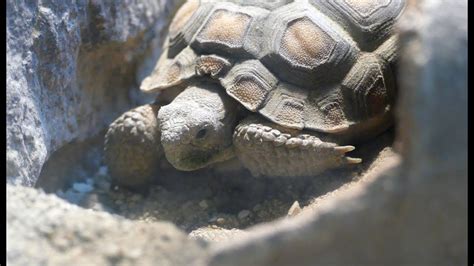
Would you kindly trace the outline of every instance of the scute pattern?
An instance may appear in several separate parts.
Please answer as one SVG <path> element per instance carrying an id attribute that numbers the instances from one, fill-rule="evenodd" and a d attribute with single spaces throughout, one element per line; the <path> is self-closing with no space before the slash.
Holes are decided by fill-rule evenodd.
<path id="1" fill-rule="evenodd" d="M 290 85 L 285 83 L 280 83 L 277 88 L 273 91 L 264 107 L 258 111 L 271 121 L 289 128 L 300 129 L 304 129 L 304 117 L 305 101 L 308 91 Z"/>
<path id="2" fill-rule="evenodd" d="M 282 95 L 281 100 L 276 108 L 273 113 L 274 119 L 277 123 L 282 124 L 288 125 L 290 128 L 294 128 L 303 129 L 304 123 L 298 122 L 303 120 L 304 102 L 289 95 Z"/>
<path id="3" fill-rule="evenodd" d="M 148 92 L 166 89 L 196 81 L 210 79 L 221 84 L 228 94 L 250 111 L 259 113 L 271 121 L 284 127 L 297 130 L 306 129 L 329 133 L 339 133 L 348 131 L 372 118 L 389 113 L 394 97 L 394 81 L 390 66 L 397 58 L 397 36 L 390 30 L 404 7 L 404 0 L 315 0 L 301 1 L 279 0 L 264 1 L 256 0 L 230 0 L 225 2 L 213 0 L 189 0 L 178 12 L 170 27 L 169 47 L 160 60 L 151 76 L 143 81 L 141 89 Z"/>
<path id="4" fill-rule="evenodd" d="M 271 13 L 265 22 L 265 27 L 273 30 L 267 32 L 268 36 L 262 61 L 272 72 L 276 73 L 281 80 L 303 87 L 307 89 L 322 84 L 330 82 L 336 82 L 341 79 L 357 59 L 359 52 L 358 47 L 348 34 L 311 5 L 300 2 L 294 2 Z"/>
<path id="5" fill-rule="evenodd" d="M 213 78 L 215 78 L 225 73 L 231 66 L 230 62 L 226 59 L 219 56 L 213 55 L 203 55 L 196 59 L 196 64 L 195 69 L 198 76 L 208 75 Z"/>
<path id="6" fill-rule="evenodd" d="M 198 8 L 200 4 L 200 0 L 190 0 L 186 2 L 185 2 L 182 7 L 178 10 L 171 23 L 169 29 L 169 33 L 172 39 L 173 38 L 174 38 L 183 28 L 191 18 Z"/>
<path id="7" fill-rule="evenodd" d="M 154 92 L 175 86 L 179 86 L 189 79 L 196 75 L 194 67 L 197 56 L 192 49 L 186 48 L 173 59 L 167 59 L 167 51 L 164 52 L 157 64 L 151 75 L 143 80 L 140 89 L 145 92 Z"/>
<path id="8" fill-rule="evenodd" d="M 392 103 L 390 99 L 393 93 L 394 86 L 388 67 L 384 64 L 376 57 L 370 54 L 368 54 L 361 58 L 361 60 L 354 67 L 342 83 L 342 89 L 346 102 L 347 113 L 351 116 L 351 119 L 356 119 L 360 120 L 383 114 Z"/>
<path id="9" fill-rule="evenodd" d="M 345 129 L 344 123 L 346 123 L 346 118 L 342 108 L 342 100 L 339 93 L 335 93 L 338 91 L 331 91 L 329 95 L 325 95 L 325 97 L 320 98 L 317 105 L 321 113 L 321 117 L 323 122 L 320 124 L 328 125 L 328 131 L 338 131 L 341 127 Z"/>
<path id="10" fill-rule="evenodd" d="M 227 9 L 218 9 L 213 12 L 196 37 L 196 41 L 202 49 L 209 47 L 223 46 L 226 49 L 238 49 L 243 46 L 244 38 L 249 26 L 252 17 L 242 12 L 226 10 Z"/>
<path id="11" fill-rule="evenodd" d="M 320 91 L 311 91 L 306 99 L 305 112 L 304 114 L 305 128 L 323 132 L 334 133 L 344 131 L 349 127 L 349 123 L 343 109 L 344 102 L 340 92 L 340 88 L 336 87 L 330 87 Z"/>
<path id="12" fill-rule="evenodd" d="M 270 72 L 257 60 L 249 60 L 240 64 L 239 64 L 232 69 L 226 77 L 221 80 L 221 84 L 226 88 L 228 94 L 232 97 L 237 100 L 248 109 L 251 111 L 257 111 L 266 99 L 270 91 L 272 91 L 276 86 L 278 81 L 276 77 Z"/>
<path id="13" fill-rule="evenodd" d="M 254 6 L 263 8 L 271 10 L 273 10 L 280 7 L 293 1 L 294 0 L 264 0 L 266 1 L 258 0 L 231 0 L 231 2 L 241 4 L 239 5 L 246 6 Z"/>
<path id="14" fill-rule="evenodd" d="M 257 110 L 257 109 L 266 97 L 268 92 L 263 85 L 259 81 L 254 79 L 250 77 L 243 77 L 238 79 L 233 86 L 229 88 L 228 93 L 233 96 L 245 105 L 249 110 L 253 111 Z"/>
<path id="15" fill-rule="evenodd" d="M 288 59 L 288 61 L 293 62 L 301 66 L 309 68 L 313 68 L 325 62 L 330 56 L 336 45 L 335 41 L 324 31 L 307 17 L 303 17 L 290 22 L 288 27 L 283 35 L 280 53 L 284 57 Z"/>
<path id="16" fill-rule="evenodd" d="M 203 0 L 199 0 L 199 5 L 194 10 L 194 4 L 188 2 L 192 0 L 187 0 L 189 1 L 177 11 L 182 13 L 180 18 L 176 23 L 170 30 L 169 38 L 168 53 L 171 58 L 175 56 L 181 52 L 185 47 L 189 45 L 204 22 L 208 16 L 210 11 L 214 8 L 214 3 L 210 3 Z M 188 19 L 185 17 L 190 15 Z M 188 20 L 185 22 L 182 20 Z M 182 11 L 181 9 L 186 9 Z"/>
<path id="17" fill-rule="evenodd" d="M 401 13 L 405 5 L 404 0 L 309 0 L 312 4 L 346 29 L 357 42 L 360 48 L 365 51 L 372 51 L 392 34 L 392 28 L 397 18 Z"/>
<path id="18" fill-rule="evenodd" d="M 391 0 L 344 0 L 344 1 L 348 6 L 350 8 L 355 12 L 361 17 L 367 18 L 369 17 L 379 10 L 379 9 L 387 7 L 391 2 Z"/>

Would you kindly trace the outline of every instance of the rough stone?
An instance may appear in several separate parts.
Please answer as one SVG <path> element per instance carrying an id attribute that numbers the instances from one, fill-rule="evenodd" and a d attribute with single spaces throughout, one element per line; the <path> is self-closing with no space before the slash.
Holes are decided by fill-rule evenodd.
<path id="1" fill-rule="evenodd" d="M 214 243 L 233 240 L 235 237 L 247 234 L 248 233 L 244 231 L 239 229 L 230 229 L 216 228 L 204 227 L 206 228 L 201 228 L 194 230 L 189 233 L 189 238 L 203 241 L 205 242 Z"/>
<path id="2" fill-rule="evenodd" d="M 298 201 L 295 201 L 292 205 L 288 211 L 288 212 L 287 216 L 289 217 L 293 217 L 297 215 L 301 212 L 301 208 Z"/>
<path id="3" fill-rule="evenodd" d="M 243 220 L 248 217 L 251 213 L 249 210 L 243 210 L 238 213 L 238 218 L 239 220 Z"/>
<path id="4" fill-rule="evenodd" d="M 167 222 L 147 223 L 129 220 L 102 212 L 97 212 L 80 208 L 64 201 L 53 195 L 47 195 L 35 189 L 7 184 L 7 265 L 204 265 L 205 250 L 203 245 L 187 238 L 186 234 Z"/>
<path id="5" fill-rule="evenodd" d="M 135 104 L 139 99 L 130 94 L 136 94 L 142 77 L 152 71 L 150 65 L 161 51 L 157 48 L 162 41 L 161 31 L 167 24 L 170 16 L 179 1 L 154 0 L 138 1 L 129 0 L 121 1 L 35 1 L 14 1 L 8 0 L 7 6 L 7 182 L 33 186 L 37 179 L 44 163 L 54 151 L 73 140 L 83 140 L 95 135 L 106 127 L 115 117 Z"/>
<path id="6" fill-rule="evenodd" d="M 168 265 L 351 265 L 466 265 L 467 249 L 467 6 L 467 1 L 448 2 L 439 0 L 410 1 L 401 24 L 402 33 L 401 38 L 402 50 L 399 66 L 400 97 L 398 111 L 398 136 L 401 146 L 402 162 L 390 170 L 348 188 L 341 193 L 331 194 L 317 202 L 314 208 L 303 210 L 295 217 L 257 226 L 244 231 L 214 227 L 194 230 L 189 237 L 211 242 L 206 248 L 188 239 L 175 226 L 154 220 L 147 223 L 135 222 L 112 215 L 75 207 L 53 196 L 49 196 L 29 188 L 7 186 L 7 258 L 10 265 L 50 264 L 55 265 L 90 263 L 101 265 L 148 265 L 153 264 Z M 217 223 L 231 221 L 231 217 L 219 213 L 210 220 Z M 253 202 L 246 208 L 267 211 L 273 209 Z M 195 205 L 202 212 L 198 204 L 188 204 L 189 209 Z"/>
<path id="7" fill-rule="evenodd" d="M 408 1 L 408 5 L 400 26 L 401 32 L 401 55 L 399 66 L 400 99 L 398 109 L 398 129 L 401 146 L 402 161 L 399 166 L 378 176 L 374 181 L 350 190 L 321 204 L 311 212 L 302 213 L 294 218 L 254 227 L 245 238 L 213 246 L 211 265 L 365 265 L 381 264 L 400 265 L 465 265 L 467 261 L 467 167 L 467 1 L 426 0 L 422 1 Z"/>
<path id="8" fill-rule="evenodd" d="M 205 200 L 203 200 L 199 202 L 199 206 L 203 209 L 204 209 L 204 210 L 208 208 L 209 206 L 208 202 Z"/>

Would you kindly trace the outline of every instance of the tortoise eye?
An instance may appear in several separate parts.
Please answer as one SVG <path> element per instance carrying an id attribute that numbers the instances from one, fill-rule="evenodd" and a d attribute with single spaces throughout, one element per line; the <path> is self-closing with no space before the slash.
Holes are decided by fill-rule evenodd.
<path id="1" fill-rule="evenodd" d="M 196 135 L 196 138 L 199 139 L 200 139 L 205 137 L 207 133 L 207 131 L 204 127 L 203 129 L 199 130 Z"/>

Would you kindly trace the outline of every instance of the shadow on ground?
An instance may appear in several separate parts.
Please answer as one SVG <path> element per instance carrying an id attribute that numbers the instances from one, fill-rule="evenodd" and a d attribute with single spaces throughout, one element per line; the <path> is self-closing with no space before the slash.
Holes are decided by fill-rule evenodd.
<path id="1" fill-rule="evenodd" d="M 142 193 L 134 192 L 111 185 L 110 178 L 102 165 L 100 150 L 101 137 L 89 142 L 72 144 L 62 149 L 52 156 L 45 168 L 38 184 L 47 192 L 55 192 L 63 198 L 82 207 L 99 211 L 105 211 L 133 220 L 137 219 L 149 222 L 164 220 L 172 222 L 188 233 L 199 228 L 205 227 L 231 229 L 243 229 L 256 224 L 287 216 L 290 208 L 297 201 L 297 209 L 313 204 L 317 198 L 348 184 L 357 183 L 371 167 L 379 167 L 374 162 L 397 156 L 391 149 L 394 138 L 394 130 L 392 129 L 373 140 L 359 145 L 350 156 L 363 158 L 363 163 L 349 168 L 332 170 L 317 176 L 300 178 L 253 178 L 247 170 L 217 170 L 232 168 L 226 166 L 192 172 L 182 172 L 171 169 L 165 170 L 156 180 L 155 184 L 151 185 Z M 239 162 L 228 162 L 229 166 Z M 92 174 L 92 168 L 96 169 L 96 173 Z M 95 163 L 85 162 L 94 159 Z"/>

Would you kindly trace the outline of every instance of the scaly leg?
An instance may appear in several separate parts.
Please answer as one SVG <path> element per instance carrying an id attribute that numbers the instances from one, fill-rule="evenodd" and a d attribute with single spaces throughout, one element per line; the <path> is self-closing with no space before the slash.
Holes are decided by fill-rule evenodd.
<path id="1" fill-rule="evenodd" d="M 309 131 L 305 132 L 284 128 L 273 123 L 267 121 L 260 117 L 252 116 L 242 121 L 236 128 L 233 138 L 234 146 L 237 156 L 245 167 L 249 169 L 254 176 L 284 176 L 288 177 L 305 176 L 311 176 L 319 174 L 326 170 L 345 166 L 347 165 L 360 163 L 362 160 L 358 158 L 353 158 L 345 156 L 346 153 L 355 149 L 354 146 L 340 146 L 330 141 L 331 136 L 327 136 L 321 133 Z"/>
<path id="2" fill-rule="evenodd" d="M 105 143 L 104 147 L 105 157 L 105 161 L 111 175 L 113 182 L 119 185 L 131 188 L 137 188 L 149 184 L 154 176 L 155 176 L 160 165 L 160 160 L 164 160 L 163 148 L 160 143 L 160 134 L 157 121 L 157 113 L 160 107 L 158 104 L 148 104 L 133 109 L 123 114 L 110 125 L 105 137 Z"/>

